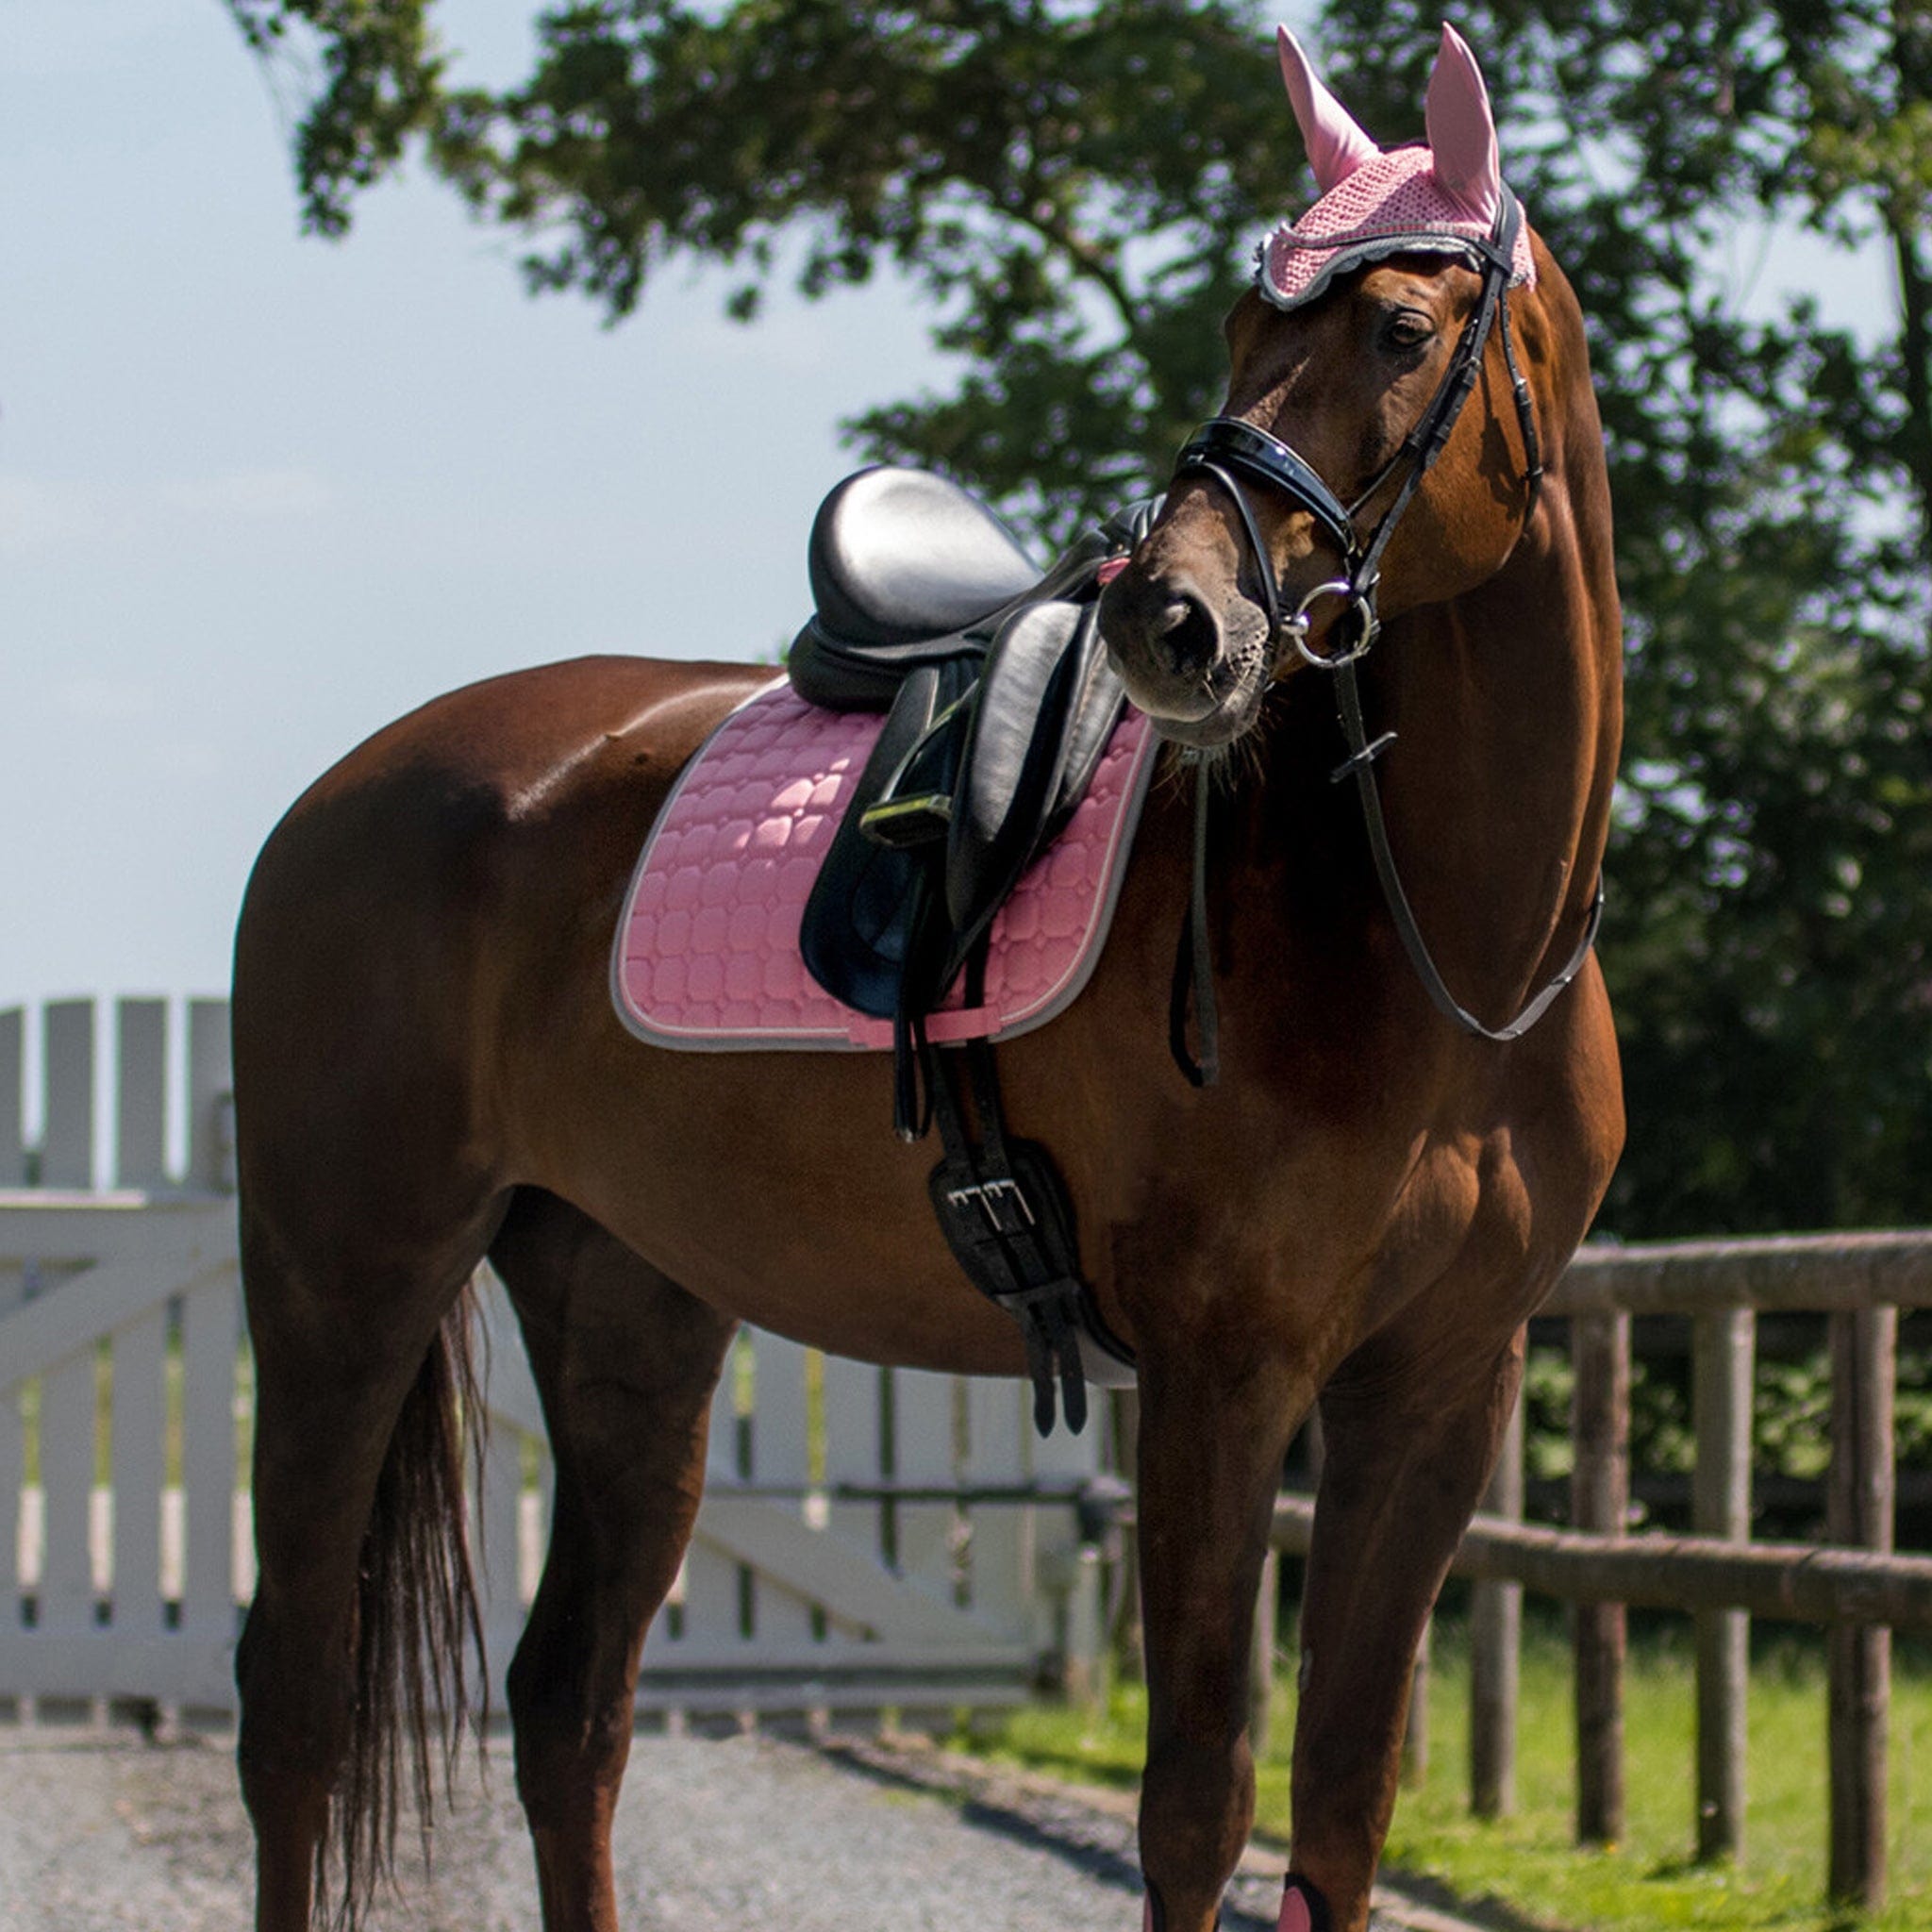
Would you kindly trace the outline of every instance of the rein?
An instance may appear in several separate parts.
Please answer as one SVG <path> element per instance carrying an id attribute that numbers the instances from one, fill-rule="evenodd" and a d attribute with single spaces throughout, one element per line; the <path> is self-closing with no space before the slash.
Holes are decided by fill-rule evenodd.
<path id="1" fill-rule="evenodd" d="M 1504 1026 L 1491 1029 L 1457 1001 L 1436 965 L 1401 884 L 1379 798 L 1374 763 L 1397 737 L 1392 730 L 1369 740 L 1356 669 L 1380 635 L 1375 602 L 1381 558 L 1395 529 L 1448 441 L 1477 379 L 1490 336 L 1499 328 L 1524 450 L 1527 522 L 1535 508 L 1543 473 L 1533 399 L 1517 358 L 1507 297 L 1524 211 L 1507 189 L 1490 238 L 1465 243 L 1482 260 L 1482 291 L 1437 391 L 1402 443 L 1350 505 L 1343 502 L 1307 460 L 1280 439 L 1242 420 L 1217 416 L 1198 429 L 1177 457 L 1174 476 L 1203 474 L 1220 483 L 1235 506 L 1259 576 L 1272 655 L 1286 637 L 1307 665 L 1334 676 L 1338 714 L 1349 755 L 1331 775 L 1331 783 L 1356 778 L 1374 862 L 1391 919 L 1413 967 L 1437 1010 L 1463 1029 L 1490 1041 L 1509 1042 L 1528 1031 L 1576 976 L 1594 944 L 1605 902 L 1601 876 L 1580 942 L 1560 971 Z M 1217 1056 L 1216 1027 L 1205 935 L 1205 873 L 1208 760 L 1197 758 L 1195 877 L 1175 968 L 1171 1005 L 1171 1047 L 1184 1074 L 1196 1086 L 1212 1084 Z M 1341 556 L 1343 575 L 1317 585 L 1286 612 L 1282 591 L 1243 481 L 1275 490 L 1311 516 Z M 1357 629 L 1354 640 L 1324 655 L 1308 646 L 1311 608 L 1327 597 L 1341 599 Z M 1396 494 L 1364 544 L 1357 533 L 1357 517 L 1407 462 Z M 1197 1063 L 1186 1050 L 1185 1011 L 1191 979 L 1203 1053 Z"/>

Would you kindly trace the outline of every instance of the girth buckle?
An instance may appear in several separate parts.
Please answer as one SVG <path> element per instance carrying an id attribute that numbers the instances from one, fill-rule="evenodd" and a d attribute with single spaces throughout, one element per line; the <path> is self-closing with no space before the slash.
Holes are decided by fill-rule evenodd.
<path id="1" fill-rule="evenodd" d="M 956 1208 L 976 1204 L 992 1232 L 1000 1235 L 1016 1235 L 1036 1224 L 1036 1218 L 1018 1180 L 1008 1177 L 993 1177 L 967 1186 L 946 1190 L 946 1198 Z"/>

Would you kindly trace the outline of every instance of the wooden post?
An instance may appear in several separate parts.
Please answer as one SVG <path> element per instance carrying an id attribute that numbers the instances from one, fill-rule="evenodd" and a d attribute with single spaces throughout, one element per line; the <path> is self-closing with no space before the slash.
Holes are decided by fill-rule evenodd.
<path id="1" fill-rule="evenodd" d="M 237 1453 L 234 1409 L 241 1322 L 239 1281 L 232 1273 L 223 1273 L 196 1287 L 183 1300 L 181 1408 L 183 1489 L 186 1500 L 186 1544 L 180 1618 L 184 1632 L 230 1641 L 236 1632 L 233 1548 Z"/>
<path id="2" fill-rule="evenodd" d="M 1274 1654 L 1277 1642 L 1280 1579 L 1280 1554 L 1271 1546 L 1264 1557 L 1255 1612 L 1250 1668 L 1249 1705 L 1249 1744 L 1257 1761 L 1266 1753 L 1270 1735 L 1270 1716 L 1274 1677 Z"/>
<path id="3" fill-rule="evenodd" d="M 123 998 L 116 1005 L 117 1056 L 114 1185 L 123 1188 L 152 1188 L 167 1186 L 166 1136 L 167 1007 L 165 1000 Z"/>
<path id="4" fill-rule="evenodd" d="M 1831 1898 L 1874 1910 L 1883 1905 L 1886 1889 L 1886 1783 L 1890 1662 L 1890 1630 L 1879 1626 L 1834 1625 L 1828 1639 L 1830 1823 L 1828 1890 Z M 1835 1313 L 1830 1319 L 1833 1455 L 1829 1484 L 1828 1528 L 1833 1543 L 1890 1553 L 1893 1545 L 1894 1460 L 1893 1427 L 1898 1309 L 1885 1307 Z"/>
<path id="5" fill-rule="evenodd" d="M 23 1009 L 16 1008 L 0 1011 L 0 1190 L 24 1187 L 25 1178 L 25 1150 L 24 1127 L 25 1015 Z M 12 1562 L 10 1551 L 4 1561 Z"/>
<path id="6" fill-rule="evenodd" d="M 1578 1316 L 1573 1322 L 1574 1392 L 1572 1515 L 1576 1528 L 1622 1536 L 1627 1524 L 1630 1364 L 1630 1317 L 1617 1310 Z M 1624 1802 L 1622 1695 L 1625 1645 L 1625 1613 L 1622 1604 L 1579 1604 L 1574 1610 L 1575 1705 L 1577 1739 L 1577 1837 L 1580 1843 L 1614 1843 L 1624 1836 Z"/>
<path id="7" fill-rule="evenodd" d="M 1054 1639 L 1063 1664 L 1062 1692 L 1072 1703 L 1097 1709 L 1105 1695 L 1099 1553 L 1078 1544 L 1072 1508 L 1053 1504 L 1036 1510 L 1037 1534 L 1055 1559 L 1035 1573 L 1037 1583 L 1043 1585 L 1058 1626 Z M 1031 1473 L 1035 1480 L 1074 1488 L 1094 1475 L 1103 1465 L 1106 1407 L 1094 1400 L 1089 1428 L 1077 1437 L 1058 1425 L 1050 1437 L 1030 1441 Z"/>
<path id="8" fill-rule="evenodd" d="M 1520 1659 L 1522 1589 L 1517 1584 L 1484 1582 L 1474 1585 L 1472 1595 L 1470 1770 L 1471 1809 L 1475 1817 L 1493 1819 L 1513 1815 L 1515 1808 L 1515 1757 Z M 1503 1441 L 1498 1462 L 1481 1505 L 1483 1512 L 1520 1521 L 1524 1508 L 1524 1406 L 1520 1391 Z"/>
<path id="9" fill-rule="evenodd" d="M 1141 1621 L 1138 1540 L 1131 1530 L 1122 1538 L 1117 1562 L 1120 1566 L 1112 1586 L 1115 1611 L 1113 1626 L 1106 1635 L 1108 1653 L 1122 1680 L 1140 1683 L 1146 1681 Z M 1111 1411 L 1111 1472 L 1132 1486 L 1138 1480 L 1138 1443 L 1141 1397 L 1138 1387 L 1111 1391 L 1107 1400 Z"/>
<path id="10" fill-rule="evenodd" d="M 42 1187 L 84 1190 L 93 1187 L 94 1100 L 94 1008 L 92 999 L 49 1002 L 42 1010 L 43 1048 L 42 1074 L 45 1107 L 39 1182 Z"/>
<path id="11" fill-rule="evenodd" d="M 1430 1750 L 1428 1707 L 1431 1667 L 1433 1611 L 1430 1620 L 1424 1624 L 1412 1666 L 1410 1695 L 1403 1746 L 1401 1778 L 1406 1788 L 1420 1789 L 1426 1781 Z"/>
<path id="12" fill-rule="evenodd" d="M 1702 1314 L 1695 1321 L 1693 1341 L 1693 1417 L 1697 1453 L 1693 1483 L 1693 1529 L 1701 1535 L 1746 1542 L 1750 1535 L 1752 1433 L 1756 1316 L 1742 1308 Z M 1749 1617 L 1740 1610 L 1706 1610 L 1695 1616 L 1697 1690 L 1697 1857 L 1703 1861 L 1738 1857 L 1742 1850 L 1745 1795 Z"/>
<path id="13" fill-rule="evenodd" d="M 235 1186 L 229 1016 L 227 1001 L 216 999 L 193 999 L 188 1008 L 189 1170 L 187 1179 L 190 1188 L 232 1191 Z"/>
<path id="14" fill-rule="evenodd" d="M 893 1482 L 911 1488 L 945 1489 L 957 1486 L 956 1380 L 948 1374 L 902 1367 L 888 1371 L 892 1387 Z M 898 1574 L 946 1604 L 958 1602 L 960 1515 L 953 1502 L 916 1502 L 900 1499 L 895 1506 L 895 1566 Z M 942 1737 L 952 1728 L 953 1712 L 946 1704 L 925 1705 L 909 1690 L 898 1704 L 897 1726 L 903 1732 Z"/>

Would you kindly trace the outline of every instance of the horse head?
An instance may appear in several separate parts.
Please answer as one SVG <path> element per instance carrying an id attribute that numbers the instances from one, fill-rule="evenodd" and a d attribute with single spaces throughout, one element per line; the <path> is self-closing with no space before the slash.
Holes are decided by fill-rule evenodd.
<path id="1" fill-rule="evenodd" d="M 1382 151 L 1333 97 L 1285 27 L 1278 35 L 1283 75 L 1322 195 L 1306 216 L 1276 228 L 1260 249 L 1256 280 L 1225 324 L 1233 371 L 1224 408 L 1184 449 L 1162 511 L 1101 605 L 1102 629 L 1130 694 L 1170 738 L 1200 748 L 1227 743 L 1250 728 L 1271 684 L 1300 667 L 1365 650 L 1381 620 L 1460 595 L 1495 575 L 1523 541 L 1537 506 L 1542 447 L 1560 431 L 1555 385 L 1570 368 L 1588 385 L 1576 305 L 1501 179 L 1493 119 L 1484 80 L 1467 45 L 1446 25 L 1427 96 L 1427 144 Z"/>

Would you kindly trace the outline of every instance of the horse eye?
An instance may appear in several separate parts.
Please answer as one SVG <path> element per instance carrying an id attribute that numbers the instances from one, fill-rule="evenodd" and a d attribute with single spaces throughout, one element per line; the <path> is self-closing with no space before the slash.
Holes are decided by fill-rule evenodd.
<path id="1" fill-rule="evenodd" d="M 1432 320 L 1421 311 L 1406 309 L 1396 311 L 1385 321 L 1381 333 L 1383 347 L 1397 351 L 1410 351 L 1421 347 L 1432 340 L 1436 332 Z"/>

